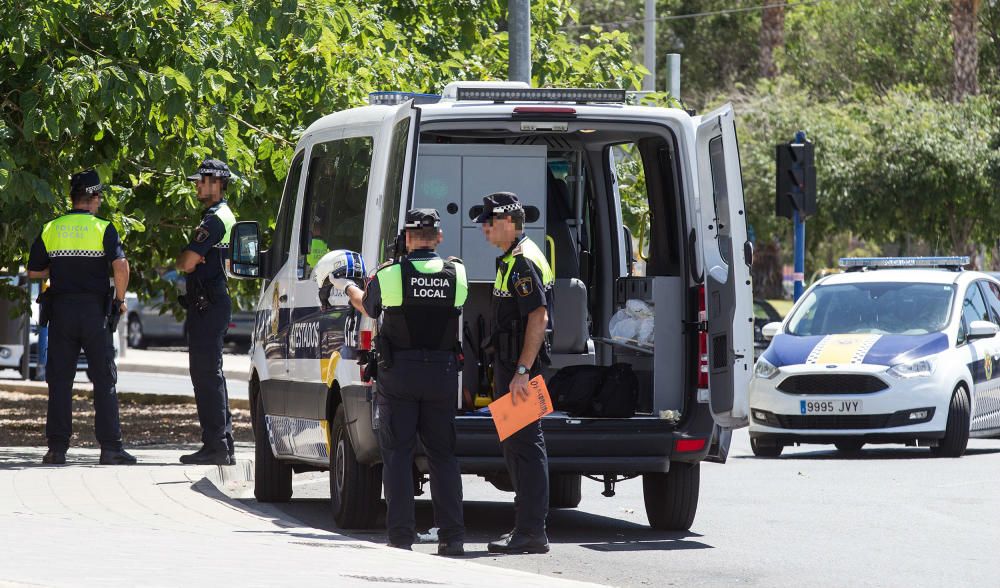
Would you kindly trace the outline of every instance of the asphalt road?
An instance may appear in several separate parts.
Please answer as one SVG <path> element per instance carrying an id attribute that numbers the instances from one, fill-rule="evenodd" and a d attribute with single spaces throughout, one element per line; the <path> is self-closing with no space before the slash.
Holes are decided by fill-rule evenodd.
<path id="1" fill-rule="evenodd" d="M 117 389 L 121 392 L 129 392 L 174 395 L 195 396 L 190 377 L 186 375 L 155 374 L 119 371 Z M 227 378 L 227 387 L 230 398 L 248 399 L 248 384 L 246 379 Z M 85 372 L 77 372 L 76 382 L 84 383 L 88 381 Z"/>
<path id="2" fill-rule="evenodd" d="M 584 498 L 578 509 L 553 511 L 548 522 L 552 551 L 549 555 L 494 557 L 486 552 L 484 544 L 512 527 L 511 495 L 498 491 L 477 477 L 465 476 L 465 492 L 469 558 L 481 563 L 618 586 L 883 586 L 1000 585 L 996 554 L 1000 551 L 1000 440 L 972 440 L 968 455 L 959 459 L 932 459 L 927 449 L 887 445 L 865 450 L 859 458 L 845 458 L 821 445 L 788 449 L 781 459 L 753 458 L 745 429 L 735 434 L 729 464 L 703 464 L 698 517 L 689 533 L 663 533 L 650 530 L 646 524 L 641 483 L 638 479 L 619 484 L 615 498 L 601 497 L 602 485 L 584 480 Z M 336 530 L 328 510 L 328 481 L 324 474 L 296 475 L 293 502 L 278 506 L 285 514 L 318 528 Z M 418 528 L 424 530 L 433 525 L 427 494 L 418 499 Z M 382 533 L 349 533 L 358 538 L 384 543 Z M 415 549 L 431 553 L 436 545 L 420 544 Z"/>

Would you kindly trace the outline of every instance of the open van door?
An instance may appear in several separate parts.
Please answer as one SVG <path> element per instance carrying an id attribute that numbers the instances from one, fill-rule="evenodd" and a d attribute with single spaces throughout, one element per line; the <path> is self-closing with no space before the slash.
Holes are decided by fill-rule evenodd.
<path id="1" fill-rule="evenodd" d="M 752 261 L 752 247 L 747 238 L 746 217 L 734 117 L 731 105 L 727 105 L 703 117 L 696 134 L 697 177 L 699 198 L 699 239 L 702 250 L 707 317 L 709 388 L 710 407 L 717 423 L 724 428 L 738 428 L 748 425 L 747 393 L 752 371 L 753 339 L 752 289 L 750 279 L 750 265 Z"/>

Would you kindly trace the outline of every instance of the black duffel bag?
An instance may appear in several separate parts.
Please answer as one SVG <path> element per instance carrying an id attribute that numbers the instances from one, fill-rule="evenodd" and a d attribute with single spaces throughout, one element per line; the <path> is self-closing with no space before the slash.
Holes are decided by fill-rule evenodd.
<path id="1" fill-rule="evenodd" d="M 630 418 L 636 413 L 639 381 L 630 364 L 618 363 L 603 369 L 604 371 L 600 386 L 592 401 L 592 408 L 590 416 L 609 418 Z"/>
<path id="2" fill-rule="evenodd" d="M 601 366 L 582 365 L 561 368 L 550 380 L 547 385 L 555 410 L 564 411 L 572 417 L 589 416 L 592 410 L 593 400 L 601 385 L 604 374 L 605 368 Z"/>

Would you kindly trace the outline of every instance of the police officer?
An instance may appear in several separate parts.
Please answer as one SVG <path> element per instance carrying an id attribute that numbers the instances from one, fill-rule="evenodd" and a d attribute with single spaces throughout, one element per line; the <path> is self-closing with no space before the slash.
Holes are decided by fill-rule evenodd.
<path id="1" fill-rule="evenodd" d="M 497 269 L 492 298 L 492 343 L 495 398 L 511 392 L 513 402 L 528 400 L 528 380 L 540 374 L 543 363 L 548 363 L 545 334 L 549 321 L 548 308 L 551 304 L 551 290 L 555 277 L 540 248 L 522 233 L 526 214 L 517 196 L 510 192 L 498 192 L 484 197 L 483 211 L 477 218 L 488 241 L 505 252 L 497 260 Z M 540 421 L 536 421 L 502 441 L 503 454 L 515 491 L 515 530 L 488 544 L 488 551 L 496 553 L 547 553 L 549 548 L 545 527 L 549 500 L 549 485 L 546 449 Z"/>
<path id="2" fill-rule="evenodd" d="M 434 250 L 442 240 L 440 215 L 433 209 L 413 209 L 406 213 L 404 230 L 407 255 L 380 268 L 364 290 L 349 279 L 334 277 L 334 287 L 343 288 L 354 306 L 371 318 L 383 317 L 377 343 L 380 359 L 376 381 L 378 434 L 382 454 L 384 489 L 387 505 L 387 527 L 390 546 L 409 550 L 415 538 L 413 459 L 418 434 L 428 456 L 435 526 L 439 528 L 438 555 L 464 555 L 464 535 L 463 498 L 460 469 L 455 453 L 455 426 L 458 386 L 459 325 L 461 312 L 468 290 L 464 264 L 456 258 L 442 259 Z"/>
<path id="3" fill-rule="evenodd" d="M 222 347 L 231 317 L 231 301 L 228 291 L 224 264 L 228 261 L 230 231 L 237 220 L 223 196 L 232 173 L 225 162 L 207 158 L 195 173 L 186 179 L 196 182 L 197 198 L 204 208 L 201 221 L 176 263 L 176 269 L 186 273 L 186 292 L 182 301 L 187 310 L 185 329 L 188 338 L 189 366 L 202 433 L 202 446 L 197 452 L 180 457 L 181 463 L 226 465 L 235 464 L 231 420 L 226 383 L 222 369 Z"/>
<path id="4" fill-rule="evenodd" d="M 81 347 L 87 357 L 89 377 L 93 383 L 96 437 L 101 447 L 99 463 L 107 465 L 127 465 L 136 463 L 136 459 L 123 449 L 116 389 L 117 373 L 111 327 L 126 309 L 124 300 L 129 279 L 129 268 L 118 233 L 110 221 L 94 216 L 101 203 L 103 186 L 96 171 L 88 170 L 72 175 L 70 183 L 72 210 L 47 223 L 31 248 L 27 268 L 30 279 L 50 279 L 45 311 L 49 318 L 49 345 L 46 374 L 49 390 L 46 432 L 48 451 L 43 458 L 44 464 L 65 464 L 72 431 L 72 388 Z M 114 277 L 114 297 L 109 286 L 109 263 Z"/>

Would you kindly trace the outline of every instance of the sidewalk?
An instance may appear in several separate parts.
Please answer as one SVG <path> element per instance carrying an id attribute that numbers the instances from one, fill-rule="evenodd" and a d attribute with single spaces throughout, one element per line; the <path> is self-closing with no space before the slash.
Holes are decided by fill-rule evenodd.
<path id="1" fill-rule="evenodd" d="M 145 350 L 128 348 L 125 352 L 124 357 L 119 357 L 116 362 L 120 372 L 135 372 L 180 375 L 189 376 L 188 353 L 184 351 Z M 251 363 L 249 355 L 224 353 L 223 358 L 223 370 L 225 378 L 246 381 L 248 377 Z"/>
<path id="2" fill-rule="evenodd" d="M 241 468 L 252 467 L 244 458 L 234 467 L 188 467 L 177 464 L 178 456 L 188 449 L 151 449 L 134 451 L 141 464 L 129 467 L 96 466 L 98 450 L 71 449 L 68 466 L 41 466 L 42 448 L 0 448 L 0 556 L 0 586 L 8 583 L 50 586 L 162 586 L 224 584 L 238 587 L 288 585 L 305 586 L 372 587 L 405 584 L 484 588 L 593 586 L 502 568 L 486 566 L 469 561 L 396 550 L 301 525 L 254 501 L 230 500 L 213 484 L 246 476 Z M 251 457 L 241 451 L 238 458 Z"/>

